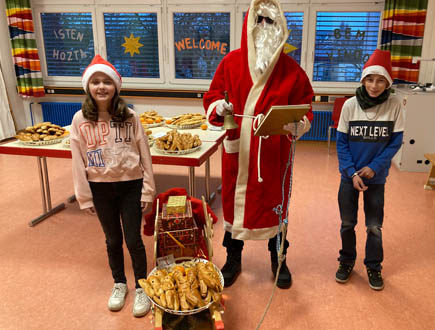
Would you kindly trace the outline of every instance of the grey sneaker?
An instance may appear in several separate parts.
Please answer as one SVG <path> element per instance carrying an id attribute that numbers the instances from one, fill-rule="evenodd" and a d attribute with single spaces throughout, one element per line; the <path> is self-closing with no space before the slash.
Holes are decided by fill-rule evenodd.
<path id="1" fill-rule="evenodd" d="M 142 317 L 148 313 L 150 309 L 151 305 L 151 304 L 148 297 L 142 288 L 137 288 L 136 290 L 134 302 L 133 307 L 133 315 L 136 317 Z"/>
<path id="2" fill-rule="evenodd" d="M 348 265 L 341 263 L 340 262 L 339 267 L 336 273 L 336 277 L 335 278 L 337 282 L 342 283 L 346 283 L 349 279 L 354 266 L 355 265 Z"/>
<path id="3" fill-rule="evenodd" d="M 382 276 L 380 271 L 374 270 L 376 269 L 367 268 L 367 272 L 369 281 L 369 286 L 374 290 L 380 291 L 381 290 L 384 288 L 384 284 Z"/>
<path id="4" fill-rule="evenodd" d="M 119 311 L 123 307 L 125 303 L 125 299 L 128 292 L 127 284 L 123 283 L 115 283 L 114 287 L 113 287 L 111 295 L 108 301 L 108 309 L 111 311 Z"/>

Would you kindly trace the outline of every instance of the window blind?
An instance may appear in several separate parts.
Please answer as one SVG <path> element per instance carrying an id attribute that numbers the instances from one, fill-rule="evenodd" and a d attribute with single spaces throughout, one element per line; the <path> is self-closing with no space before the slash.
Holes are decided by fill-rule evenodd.
<path id="1" fill-rule="evenodd" d="M 81 76 L 83 71 L 88 65 L 94 56 L 94 44 L 92 28 L 92 13 L 41 13 L 41 20 L 45 52 L 45 58 L 48 76 Z"/>
<path id="2" fill-rule="evenodd" d="M 317 12 L 313 77 L 313 81 L 352 82 L 356 82 L 360 80 L 363 65 L 377 46 L 380 16 L 381 12 Z"/>
<path id="3" fill-rule="evenodd" d="M 159 57 L 158 30 L 157 17 L 157 13 L 104 13 L 104 21 L 107 55 L 108 61 L 112 63 L 118 70 L 122 77 L 149 78 L 160 78 Z"/>
<path id="4" fill-rule="evenodd" d="M 175 67 L 175 78 L 180 79 L 212 79 L 218 65 L 222 59 L 230 50 L 230 13 L 174 13 L 173 16 Z"/>

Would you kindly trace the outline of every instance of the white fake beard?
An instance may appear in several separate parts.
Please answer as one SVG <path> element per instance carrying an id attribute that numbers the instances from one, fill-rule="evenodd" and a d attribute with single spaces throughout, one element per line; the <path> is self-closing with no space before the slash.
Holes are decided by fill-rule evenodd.
<path id="1" fill-rule="evenodd" d="M 255 70 L 261 73 L 265 72 L 271 60 L 274 53 L 282 42 L 282 34 L 279 25 L 275 24 L 257 24 L 253 31 L 254 41 L 256 52 L 256 63 Z"/>

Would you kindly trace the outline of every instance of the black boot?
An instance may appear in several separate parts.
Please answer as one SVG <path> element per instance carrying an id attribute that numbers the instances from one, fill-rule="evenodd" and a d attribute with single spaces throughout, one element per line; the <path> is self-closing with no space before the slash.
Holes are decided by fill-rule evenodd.
<path id="1" fill-rule="evenodd" d="M 238 276 L 241 272 L 241 250 L 237 251 L 232 251 L 227 249 L 227 258 L 226 262 L 221 270 L 224 280 L 224 287 L 228 287 L 232 285 L 234 283 Z"/>
<path id="2" fill-rule="evenodd" d="M 292 277 L 290 272 L 286 264 L 286 259 L 284 259 L 282 263 L 278 277 L 277 284 L 278 287 L 282 289 L 289 289 L 292 283 Z M 277 253 L 275 252 L 271 252 L 271 266 L 273 274 L 275 280 L 278 267 L 278 260 Z"/>

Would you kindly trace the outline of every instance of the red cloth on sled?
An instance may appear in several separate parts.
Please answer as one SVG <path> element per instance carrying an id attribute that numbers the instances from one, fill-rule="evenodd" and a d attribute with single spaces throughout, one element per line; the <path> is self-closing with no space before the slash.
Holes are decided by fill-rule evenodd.
<path id="1" fill-rule="evenodd" d="M 189 196 L 184 188 L 171 188 L 165 192 L 160 194 L 154 199 L 151 212 L 144 216 L 145 221 L 144 228 L 144 234 L 151 237 L 154 233 L 154 225 L 155 221 L 157 198 L 159 201 L 159 205 L 160 211 L 162 205 L 167 202 L 169 196 L 175 196 L 186 195 L 187 199 L 191 201 L 193 215 L 197 224 L 198 228 L 203 228 L 205 222 L 205 218 L 203 210 L 202 200 Z M 218 219 L 208 204 L 207 205 L 207 211 L 211 216 L 213 220 L 213 223 L 216 223 Z"/>

